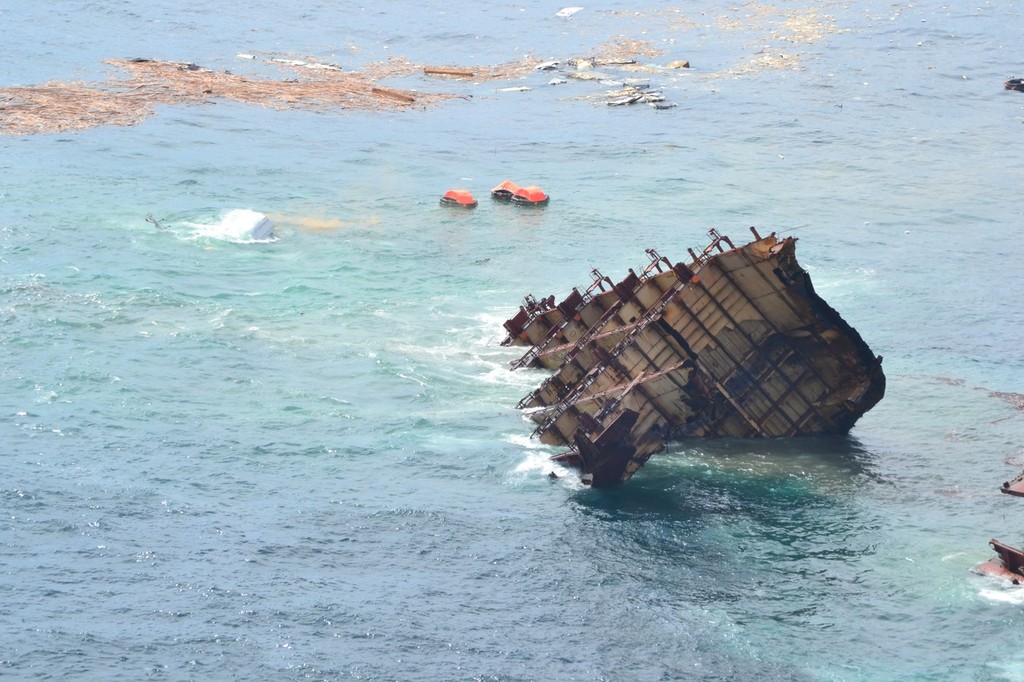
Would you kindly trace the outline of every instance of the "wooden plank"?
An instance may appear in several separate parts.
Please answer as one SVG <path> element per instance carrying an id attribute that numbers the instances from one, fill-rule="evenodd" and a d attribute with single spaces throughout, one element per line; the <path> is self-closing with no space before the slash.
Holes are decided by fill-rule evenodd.
<path id="1" fill-rule="evenodd" d="M 471 78 L 474 76 L 474 72 L 469 70 L 449 68 L 431 67 L 424 67 L 424 73 L 430 75 L 437 75 L 461 77 Z"/>
<path id="2" fill-rule="evenodd" d="M 403 103 L 410 104 L 416 101 L 414 97 L 402 92 L 396 91 L 391 89 L 376 87 L 371 88 L 372 93 L 386 97 Z"/>

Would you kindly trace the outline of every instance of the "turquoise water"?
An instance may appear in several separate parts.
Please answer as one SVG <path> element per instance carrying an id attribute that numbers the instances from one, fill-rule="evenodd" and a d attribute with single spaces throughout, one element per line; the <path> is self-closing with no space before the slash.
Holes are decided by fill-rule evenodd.
<path id="1" fill-rule="evenodd" d="M 650 75 L 677 108 L 609 108 L 589 98 L 605 88 L 580 81 L 549 87 L 550 72 L 510 82 L 459 83 L 412 76 L 386 84 L 467 95 L 430 109 L 396 113 L 275 111 L 222 101 L 194 107 L 163 106 L 138 126 L 0 139 L 0 441 L 4 473 L 0 494 L 0 674 L 16 679 L 961 680 L 1024 679 L 1022 592 L 969 570 L 992 555 L 989 538 L 1022 545 L 1021 504 L 998 493 L 999 484 L 1024 469 L 1024 416 L 999 394 L 1024 391 L 1021 159 L 1024 94 L 1002 90 L 1003 80 L 1024 75 L 1019 53 L 1020 5 L 785 2 L 777 15 L 753 5 L 587 7 L 566 21 L 548 3 L 468 4 L 193 3 L 61 2 L 42 6 L 0 5 L 2 86 L 117 76 L 104 59 L 143 56 L 281 78 L 234 55 L 261 51 L 312 57 L 354 68 L 395 55 L 420 63 L 472 65 L 585 56 L 610 39 L 640 39 L 694 68 Z M 714 227 L 742 242 L 749 226 L 799 236 L 798 255 L 820 292 L 885 360 L 888 394 L 845 439 L 677 443 L 618 490 L 583 490 L 571 475 L 551 481 L 549 455 L 514 406 L 545 375 L 507 370 L 518 351 L 501 347 L 502 325 L 526 293 L 564 295 L 597 268 L 615 279 L 646 262 L 645 247 L 679 261 Z M 540 211 L 490 203 L 486 191 L 505 178 L 542 185 L 553 201 Z M 254 242 L 224 221 L 235 208 L 267 212 L 278 227 L 275 241 Z M 808 17 L 832 29 L 809 44 L 783 40 L 785 16 Z M 436 200 L 452 187 L 468 187 L 482 202 L 473 212 L 446 211 Z M 799 69 L 739 70 L 761 53 L 799 55 Z"/>

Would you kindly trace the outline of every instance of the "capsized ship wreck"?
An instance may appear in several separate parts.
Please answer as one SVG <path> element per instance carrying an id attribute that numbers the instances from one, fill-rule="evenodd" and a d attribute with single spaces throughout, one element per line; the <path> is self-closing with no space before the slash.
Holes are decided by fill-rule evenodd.
<path id="1" fill-rule="evenodd" d="M 546 368 L 554 373 L 518 404 L 538 425 L 533 433 L 544 443 L 568 448 L 553 458 L 579 468 L 584 484 L 607 487 L 627 480 L 670 440 L 692 438 L 773 438 L 845 432 L 884 396 L 885 382 L 880 356 L 875 356 L 856 330 L 814 292 L 810 278 L 795 259 L 796 238 L 761 237 L 753 227 L 754 240 L 739 248 L 712 228 L 710 243 L 700 254 L 689 248 L 690 262 L 674 264 L 649 248 L 650 263 L 639 275 L 632 270 L 617 284 L 593 269 L 593 283 L 582 293 L 576 288 L 564 299 L 527 297 L 517 313 L 503 324 L 508 334 L 503 344 L 529 347 L 511 366 Z"/>

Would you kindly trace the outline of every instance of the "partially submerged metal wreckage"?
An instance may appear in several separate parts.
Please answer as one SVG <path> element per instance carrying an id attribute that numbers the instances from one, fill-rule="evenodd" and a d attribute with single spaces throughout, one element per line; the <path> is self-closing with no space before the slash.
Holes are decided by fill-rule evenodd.
<path id="1" fill-rule="evenodd" d="M 689 249 L 690 263 L 673 263 L 649 248 L 650 264 L 639 275 L 632 270 L 617 284 L 593 269 L 593 283 L 582 293 L 576 288 L 561 302 L 528 296 L 515 316 L 503 323 L 508 335 L 502 344 L 530 347 L 512 366 L 546 368 L 555 372 L 517 405 L 538 425 L 534 433 L 544 443 L 569 448 L 554 459 L 579 468 L 585 485 L 607 486 L 626 481 L 672 439 L 725 437 L 770 438 L 845 432 L 884 396 L 885 382 L 880 356 L 875 356 L 856 330 L 814 292 L 810 278 L 795 259 L 796 238 L 761 237 L 753 227 L 753 241 L 739 248 L 715 230 L 708 231 L 712 241 L 700 254 Z"/>
<path id="2" fill-rule="evenodd" d="M 992 539 L 988 542 L 997 555 L 975 567 L 975 571 L 981 574 L 1006 580 L 1015 585 L 1024 585 L 1024 551 L 1006 544 L 996 539 Z M 1003 483 L 1000 489 L 1002 493 L 1016 497 L 1024 497 L 1024 472 L 1010 480 Z"/>

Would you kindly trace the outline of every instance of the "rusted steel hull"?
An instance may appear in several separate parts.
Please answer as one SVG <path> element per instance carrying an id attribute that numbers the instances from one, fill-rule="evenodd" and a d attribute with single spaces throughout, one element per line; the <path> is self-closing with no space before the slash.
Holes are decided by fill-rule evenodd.
<path id="1" fill-rule="evenodd" d="M 1024 581 L 1024 552 L 992 538 L 989 543 L 996 552 L 998 556 L 977 566 L 975 570 L 982 574 L 1007 580 L 1018 586 Z"/>
<path id="2" fill-rule="evenodd" d="M 1002 493 L 1014 496 L 1024 497 L 1024 472 L 1009 481 L 1003 482 L 1001 489 Z"/>
<path id="3" fill-rule="evenodd" d="M 518 404 L 538 423 L 535 433 L 542 442 L 570 448 L 557 459 L 580 466 L 585 483 L 610 485 L 627 480 L 672 438 L 779 437 L 845 432 L 884 395 L 885 379 L 880 362 L 856 331 L 815 293 L 808 275 L 795 260 L 795 238 L 758 237 L 740 249 L 712 230 L 712 243 L 687 264 L 671 262 L 648 249 L 651 262 L 641 275 L 632 271 L 617 284 L 593 270 L 594 282 L 583 294 L 575 289 L 561 302 L 530 297 L 507 323 L 505 344 L 528 346 L 527 353 L 511 365 L 549 368 L 554 374 Z"/>

